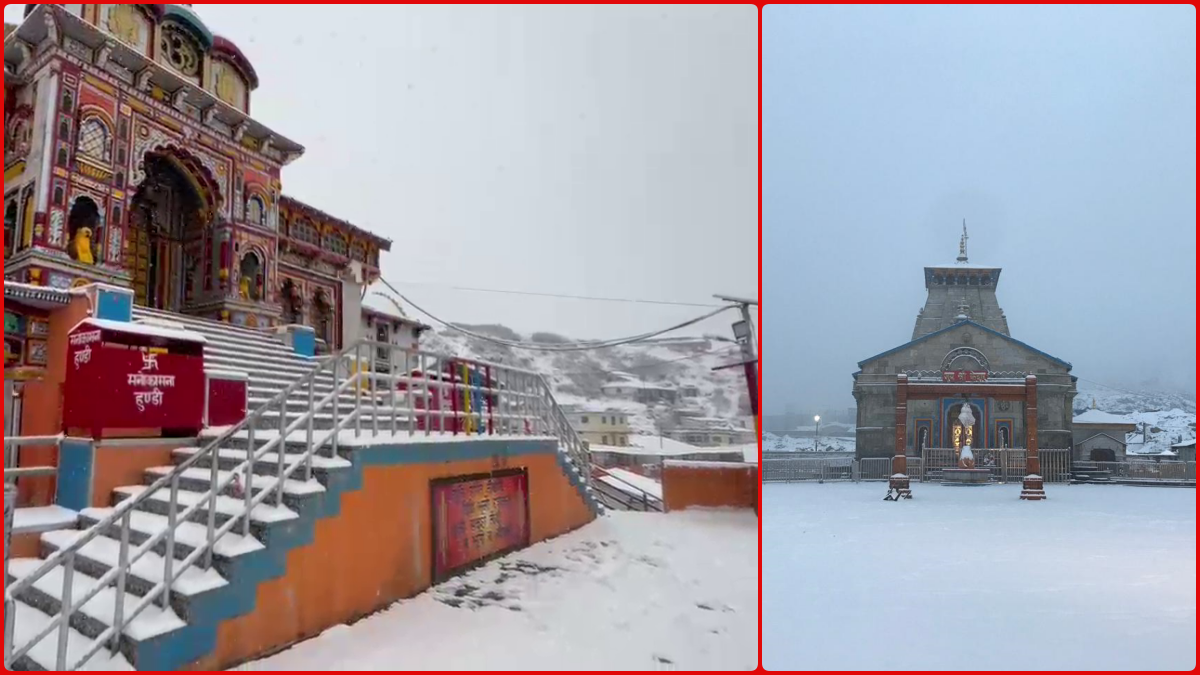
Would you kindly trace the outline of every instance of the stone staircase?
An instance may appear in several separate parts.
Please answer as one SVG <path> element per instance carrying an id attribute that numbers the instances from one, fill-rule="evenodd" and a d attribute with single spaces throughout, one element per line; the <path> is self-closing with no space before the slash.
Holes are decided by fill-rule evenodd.
<path id="1" fill-rule="evenodd" d="M 178 562 L 207 547 L 209 508 L 201 505 L 186 521 L 176 523 L 171 545 L 164 539 L 132 565 L 122 565 L 123 541 L 131 551 L 171 528 L 171 489 L 159 489 L 147 494 L 148 486 L 173 474 L 180 463 L 196 458 L 192 466 L 178 474 L 176 512 L 208 499 L 215 461 L 218 480 L 224 483 L 247 459 L 250 449 L 260 449 L 279 423 L 278 409 L 264 412 L 253 442 L 246 430 L 235 433 L 215 452 L 197 457 L 206 441 L 222 434 L 220 429 L 205 430 L 197 445 L 174 449 L 172 465 L 146 469 L 143 484 L 116 488 L 111 496 L 112 507 L 86 509 L 78 514 L 57 508 L 38 520 L 25 513 L 26 533 L 40 534 L 40 558 L 15 558 L 8 563 L 8 584 L 32 575 L 46 559 L 87 532 L 93 538 L 75 551 L 73 565 L 59 566 L 16 595 L 13 646 L 19 650 L 50 625 L 65 604 L 73 604 L 96 588 L 99 579 L 114 568 L 125 567 L 122 616 L 130 616 L 144 601 L 153 603 L 125 626 L 115 641 L 116 651 L 101 646 L 78 670 L 174 670 L 202 658 L 215 648 L 219 623 L 254 611 L 258 584 L 286 573 L 288 551 L 313 542 L 316 521 L 339 514 L 342 494 L 362 487 L 363 462 L 356 461 L 352 446 L 331 454 L 327 448 L 311 456 L 310 466 L 299 467 L 279 491 L 247 513 L 241 483 L 228 485 L 217 499 L 213 520 L 216 528 L 235 520 L 234 528 L 214 544 L 210 567 L 199 561 L 173 582 L 167 598 L 148 596 L 166 577 L 166 556 Z M 135 307 L 134 321 L 168 320 L 205 335 L 206 368 L 248 373 L 249 411 L 255 411 L 316 366 L 317 361 L 296 355 L 279 339 L 262 331 Z M 67 669 L 80 660 L 96 639 L 111 629 L 119 593 L 112 583 L 103 589 L 71 616 L 64 644 L 57 627 L 11 665 L 14 670 L 57 670 L 60 650 L 65 650 Z M 296 463 L 308 447 L 303 433 L 296 433 L 254 462 L 252 494 L 276 489 L 281 465 Z M 604 512 L 584 473 L 559 445 L 559 466 L 595 514 Z M 296 421 L 310 408 L 307 386 L 287 398 L 285 425 Z M 97 531 L 119 503 L 145 495 L 126 517 L 127 529 L 119 522 Z M 334 376 L 326 371 L 315 379 L 315 397 L 318 401 L 333 392 Z M 354 412 L 357 398 L 352 391 L 338 397 L 339 415 Z M 314 428 L 333 429 L 332 414 L 314 418 Z M 392 415 L 380 412 L 379 427 L 391 429 Z M 372 411 L 366 408 L 364 426 L 370 426 Z M 69 577 L 70 594 L 64 599 L 64 582 Z"/>
<path id="2" fill-rule="evenodd" d="M 205 359 L 206 368 L 247 373 L 249 378 L 247 410 L 255 410 L 268 402 L 282 390 L 313 369 L 315 360 L 298 355 L 279 338 L 265 331 L 248 328 L 136 306 L 133 311 L 133 321 L 169 321 L 206 336 Z M 306 388 L 289 397 L 286 403 L 286 425 L 294 422 L 310 407 Z M 314 387 L 315 400 L 319 401 L 333 391 L 334 379 L 332 373 L 321 373 L 316 379 Z M 338 415 L 348 414 L 355 409 L 356 395 L 350 390 L 339 397 Z M 314 427 L 318 429 L 330 429 L 333 425 L 332 409 L 316 416 Z M 262 428 L 276 428 L 279 424 L 279 410 L 273 409 L 264 412 Z M 363 413 L 363 421 L 369 425 L 374 413 L 370 408 Z M 380 423 L 391 424 L 390 414 L 385 418 L 381 414 Z M 365 400 L 369 393 L 365 391 L 361 395 Z"/>

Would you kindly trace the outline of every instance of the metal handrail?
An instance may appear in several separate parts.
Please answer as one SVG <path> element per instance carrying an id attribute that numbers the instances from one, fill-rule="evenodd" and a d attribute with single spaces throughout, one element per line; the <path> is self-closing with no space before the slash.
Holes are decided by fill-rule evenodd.
<path id="1" fill-rule="evenodd" d="M 312 456 L 327 443 L 336 457 L 339 435 L 353 424 L 355 436 L 361 436 L 364 411 L 363 389 L 369 385 L 372 432 L 379 433 L 379 349 L 388 349 L 386 382 L 391 385 L 391 431 L 397 434 L 400 408 L 395 405 L 398 384 L 405 384 L 407 433 L 414 436 L 420 414 L 426 436 L 433 432 L 433 418 L 437 418 L 439 431 L 446 431 L 446 417 L 452 418 L 454 434 L 471 432 L 476 417 L 480 418 L 479 433 L 484 433 L 483 411 L 469 410 L 475 396 L 483 396 L 487 407 L 487 434 L 494 434 L 497 421 L 501 431 L 527 436 L 544 434 L 558 438 L 585 487 L 590 486 L 589 451 L 555 401 L 549 385 L 539 373 L 477 360 L 448 357 L 363 339 L 324 360 L 200 448 L 138 494 L 117 504 L 111 513 L 45 559 L 39 567 L 4 589 L 8 603 L 56 568 L 65 568 L 60 612 L 37 635 L 16 649 L 11 622 L 5 621 L 5 664 L 9 666 L 58 629 L 57 670 L 74 670 L 86 663 L 106 644 L 116 653 L 124 628 L 156 601 L 168 609 L 173 583 L 200 561 L 205 569 L 212 567 L 215 545 L 240 523 L 243 536 L 250 536 L 253 510 L 273 496 L 275 505 L 283 507 L 287 481 L 303 465 L 306 482 L 312 479 Z M 72 664 L 65 660 L 71 617 L 96 596 L 115 582 L 117 590 L 113 621 Z M 76 555 L 83 547 L 119 523 L 121 542 L 118 564 L 105 572 L 82 598 L 71 597 Z M 164 575 L 129 612 L 125 612 L 127 574 L 132 565 L 165 541 Z M 167 527 L 130 549 L 131 514 L 146 501 L 160 497 L 168 489 Z M 208 509 L 206 539 L 179 562 L 175 560 L 176 529 L 204 507 Z M 209 486 L 201 498 L 181 510 L 178 495 L 183 474 L 205 458 L 211 458 Z M 229 486 L 244 475 L 244 504 L 240 517 L 235 514 L 217 527 L 218 501 Z M 247 435 L 246 459 L 221 477 L 218 450 L 242 431 Z M 255 441 L 256 428 L 264 415 L 278 409 L 278 435 L 258 446 Z M 256 495 L 254 466 L 275 448 L 279 463 L 275 475 L 260 476 Z M 318 443 L 314 428 L 314 417 L 331 404 L 334 426 Z M 308 407 L 288 424 L 288 401 L 307 387 Z M 61 444 L 65 436 L 5 439 L 5 444 Z M 318 377 L 332 369 L 334 387 L 318 401 L 315 392 Z M 288 456 L 285 449 L 292 434 L 304 430 L 305 450 Z M 120 446 L 125 441 L 162 445 L 163 439 L 122 439 L 95 443 Z M 342 418 L 343 394 L 354 388 L 354 409 Z M 431 396 L 444 397 L 448 390 L 453 409 L 433 408 Z M 343 363 L 353 357 L 353 372 L 339 383 Z M 396 377 L 397 352 L 403 355 L 405 375 Z M 458 392 L 465 392 L 464 410 L 457 409 Z M 415 406 L 418 397 L 426 404 L 421 411 Z M 461 382 L 456 368 L 466 367 Z M 475 379 L 483 370 L 483 385 Z M 419 375 L 409 366 L 415 361 Z M 501 410 L 493 410 L 493 397 Z M 432 359 L 432 373 L 425 369 Z"/>
<path id="2" fill-rule="evenodd" d="M 211 455 L 239 431 L 253 424 L 273 405 L 277 405 L 332 364 L 336 367 L 338 360 L 334 359 L 317 367 L 282 390 L 267 402 L 209 442 L 198 452 L 152 483 L 138 495 L 117 505 L 111 514 L 79 535 L 69 544 L 57 550 L 32 572 L 6 587 L 6 600 L 12 600 L 57 567 L 65 566 L 62 607 L 58 615 L 37 635 L 19 649 L 12 644 L 12 635 L 5 635 L 5 664 L 9 665 L 26 654 L 58 627 L 60 634 L 60 646 L 56 670 L 73 670 L 87 661 L 111 638 L 114 650 L 124 627 L 160 596 L 164 607 L 169 605 L 170 587 L 195 561 L 184 560 L 177 570 L 172 570 L 174 535 L 178 525 L 177 500 L 173 498 L 168 507 L 170 524 L 167 528 L 149 538 L 130 555 L 128 548 L 129 514 L 165 488 L 170 488 L 172 498 L 177 495 L 181 475 L 207 455 Z M 121 617 L 124 601 L 121 591 L 115 604 L 117 615 L 112 626 L 95 639 L 92 645 L 71 668 L 65 662 L 65 649 L 70 617 L 115 580 L 123 592 L 126 570 L 164 540 L 168 538 L 163 581 L 155 585 L 129 616 Z M 101 576 L 88 594 L 80 600 L 72 601 L 69 590 L 76 552 L 121 520 L 122 544 L 119 564 Z M 183 522 L 204 504 L 210 507 L 210 527 L 207 545 L 196 550 L 209 554 L 216 542 L 212 526 L 215 516 L 217 499 L 230 481 L 220 485 L 214 480 L 205 496 L 183 512 Z M 258 458 L 258 453 L 247 452 L 250 468 Z M 211 461 L 216 479 L 219 461 Z M 250 509 L 242 515 L 246 523 L 250 522 Z M 248 481 L 246 490 L 249 495 L 252 489 Z"/>
<path id="3" fill-rule="evenodd" d="M 641 496 L 641 502 L 644 511 L 648 511 L 653 506 L 657 505 L 654 510 L 662 511 L 662 499 L 653 495 L 644 489 L 633 484 L 613 474 L 604 467 L 596 466 L 592 469 L 603 477 L 610 479 L 637 491 Z M 613 486 L 622 491 L 628 493 L 628 491 L 624 490 L 617 486 Z M 637 494 L 630 494 L 635 499 L 639 498 Z"/>

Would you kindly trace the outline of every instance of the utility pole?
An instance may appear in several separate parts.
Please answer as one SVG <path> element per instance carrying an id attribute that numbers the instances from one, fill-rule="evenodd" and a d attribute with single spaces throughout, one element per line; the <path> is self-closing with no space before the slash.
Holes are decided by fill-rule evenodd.
<path id="1" fill-rule="evenodd" d="M 760 435 L 759 406 L 759 379 L 758 358 L 756 352 L 754 331 L 750 306 L 758 306 L 758 301 L 754 300 L 730 296 L 714 295 L 717 299 L 738 305 L 742 314 L 742 320 L 732 326 L 736 340 L 740 346 L 743 359 L 741 363 L 718 367 L 713 370 L 719 370 L 739 366 L 743 366 L 749 392 L 752 414 L 754 418 L 756 435 Z"/>

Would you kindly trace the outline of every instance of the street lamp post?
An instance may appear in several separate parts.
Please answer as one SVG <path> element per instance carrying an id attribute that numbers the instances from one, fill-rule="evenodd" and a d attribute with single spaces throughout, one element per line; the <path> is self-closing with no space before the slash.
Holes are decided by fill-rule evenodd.
<path id="1" fill-rule="evenodd" d="M 819 451 L 819 428 L 820 416 L 815 414 L 814 419 L 816 426 L 816 431 L 815 435 L 814 452 Z"/>

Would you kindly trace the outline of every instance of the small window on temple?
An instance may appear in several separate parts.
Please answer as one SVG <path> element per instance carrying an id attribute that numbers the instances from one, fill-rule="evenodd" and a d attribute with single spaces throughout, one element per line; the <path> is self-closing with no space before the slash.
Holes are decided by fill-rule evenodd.
<path id="1" fill-rule="evenodd" d="M 340 256 L 348 256 L 348 245 L 346 239 L 336 233 L 331 232 L 324 237 L 322 247 Z"/>
<path id="2" fill-rule="evenodd" d="M 265 224 L 265 207 L 261 198 L 256 195 L 250 197 L 247 202 L 246 215 L 247 221 L 255 225 L 262 226 Z"/>
<path id="3" fill-rule="evenodd" d="M 18 219 L 18 202 L 14 199 L 6 205 L 4 224 L 4 243 L 6 255 L 12 253 L 16 235 L 16 230 Z"/>
<path id="4" fill-rule="evenodd" d="M 93 159 L 105 162 L 109 162 L 111 150 L 110 134 L 107 126 L 98 117 L 89 117 L 82 124 L 80 128 L 78 150 L 83 154 Z"/>
<path id="5" fill-rule="evenodd" d="M 295 240 L 318 246 L 320 243 L 319 237 L 315 228 L 311 223 L 303 220 L 296 220 L 291 225 L 289 229 L 290 236 Z"/>

